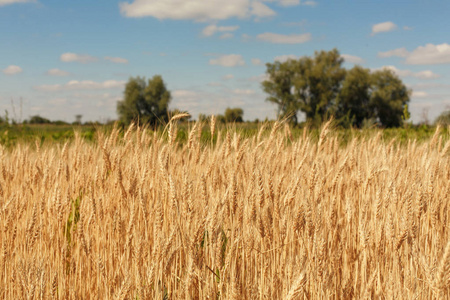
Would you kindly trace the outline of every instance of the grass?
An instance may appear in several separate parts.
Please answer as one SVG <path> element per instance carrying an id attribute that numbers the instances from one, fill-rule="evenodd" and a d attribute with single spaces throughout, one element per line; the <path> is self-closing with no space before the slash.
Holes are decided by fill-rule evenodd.
<path id="1" fill-rule="evenodd" d="M 35 144 L 34 138 L 0 146 L 0 298 L 107 299 L 338 299 L 362 298 L 443 299 L 450 297 L 450 230 L 449 226 L 450 186 L 450 145 L 448 129 L 438 128 L 417 140 L 408 140 L 409 132 L 403 137 L 388 130 L 342 131 L 331 129 L 329 122 L 319 130 L 292 129 L 278 122 L 264 128 L 243 128 L 175 124 L 174 120 L 165 130 L 154 132 L 145 128 L 98 130 L 87 140 L 78 130 L 68 139 Z"/>
<path id="2" fill-rule="evenodd" d="M 96 143 L 96 135 L 99 130 L 104 134 L 110 134 L 113 128 L 113 125 L 74 125 L 36 124 L 7 125 L 4 123 L 0 123 L 0 144 L 7 148 L 12 147 L 22 142 L 35 144 L 37 142 L 41 146 L 46 143 L 63 143 L 74 140 L 76 131 L 84 140 Z M 416 140 L 420 142 L 430 139 L 434 133 L 436 127 L 430 126 L 423 125 L 419 126 L 410 126 L 407 128 L 395 128 L 382 130 L 382 136 L 384 140 L 388 140 L 395 139 L 402 143 L 406 143 L 410 140 Z M 253 123 L 240 123 L 236 124 L 216 124 L 217 129 L 222 131 L 231 130 L 232 133 L 236 131 L 243 138 L 248 138 L 258 134 L 261 124 Z M 354 138 L 369 138 L 381 130 L 372 128 L 363 130 L 355 129 L 335 129 L 335 133 L 338 135 L 341 144 L 346 144 Z M 178 125 L 177 135 L 176 139 L 179 144 L 183 144 L 187 142 L 190 128 L 192 127 L 192 122 L 183 122 Z M 204 126 L 200 138 L 202 143 L 208 143 L 211 139 L 211 133 L 208 126 Z M 304 126 L 298 126 L 290 129 L 293 138 L 297 139 L 303 135 Z M 317 128 L 311 128 L 309 131 L 311 137 L 317 139 L 321 130 Z M 444 135 L 448 132 L 447 128 L 442 129 Z M 157 130 L 162 132 L 162 127 Z"/>

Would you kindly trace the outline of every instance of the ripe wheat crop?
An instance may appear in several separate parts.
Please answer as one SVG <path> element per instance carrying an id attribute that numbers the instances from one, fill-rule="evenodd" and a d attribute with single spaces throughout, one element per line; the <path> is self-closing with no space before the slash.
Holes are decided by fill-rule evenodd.
<path id="1" fill-rule="evenodd" d="M 124 134 L 115 128 L 110 134 L 98 134 L 95 143 L 88 143 L 78 136 L 71 143 L 40 146 L 20 143 L 12 149 L 0 148 L 0 299 L 353 299 L 371 298 L 388 299 L 448 299 L 450 295 L 450 230 L 449 226 L 450 186 L 450 140 L 438 130 L 431 140 L 421 143 L 412 141 L 405 145 L 382 140 L 381 133 L 368 139 L 353 139 L 348 145 L 342 146 L 327 122 L 316 140 L 307 131 L 298 139 L 293 138 L 287 125 L 277 121 L 270 129 L 262 127 L 258 135 L 243 138 L 235 131 L 218 130 L 213 124 L 192 124 L 187 143 L 180 145 L 177 141 L 177 121 L 175 116 L 163 133 L 151 133 L 148 129 L 131 126 Z M 202 129 L 214 133 L 214 143 L 199 143 Z"/>

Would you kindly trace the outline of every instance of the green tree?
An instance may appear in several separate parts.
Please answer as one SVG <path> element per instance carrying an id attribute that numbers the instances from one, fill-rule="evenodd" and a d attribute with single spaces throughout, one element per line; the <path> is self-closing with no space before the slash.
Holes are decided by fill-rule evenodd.
<path id="1" fill-rule="evenodd" d="M 29 124 L 50 124 L 51 122 L 50 120 L 42 117 L 38 115 L 35 115 L 30 117 Z"/>
<path id="2" fill-rule="evenodd" d="M 225 116 L 221 114 L 217 114 L 219 115 L 216 115 L 216 122 L 219 123 L 223 124 L 227 122 Z"/>
<path id="3" fill-rule="evenodd" d="M 400 127 L 403 123 L 402 117 L 404 114 L 404 108 L 410 100 L 409 96 L 411 92 L 403 83 L 399 77 L 390 70 L 386 69 L 376 71 L 371 74 L 371 88 L 370 109 L 382 125 L 386 127 Z"/>
<path id="4" fill-rule="evenodd" d="M 439 124 L 443 126 L 449 126 L 450 124 L 450 110 L 447 110 L 440 114 L 436 119 L 434 123 L 437 125 Z"/>
<path id="5" fill-rule="evenodd" d="M 277 104 L 278 108 L 278 117 L 291 116 L 297 122 L 297 112 L 301 110 L 306 116 L 307 121 L 312 121 L 317 124 L 333 115 L 343 125 L 361 127 L 367 124 L 377 121 L 386 127 L 395 127 L 401 125 L 405 107 L 409 100 L 410 92 L 399 78 L 391 71 L 386 69 L 372 73 L 367 69 L 357 66 L 347 71 L 342 66 L 343 60 L 337 50 L 315 52 L 314 57 L 302 57 L 297 60 L 289 60 L 283 63 L 277 62 L 266 64 L 268 79 L 262 83 L 263 90 L 268 94 L 267 101 Z"/>
<path id="6" fill-rule="evenodd" d="M 81 114 L 77 114 L 76 116 L 75 114 L 75 122 L 72 124 L 81 125 L 82 123 L 82 116 Z"/>
<path id="7" fill-rule="evenodd" d="M 211 117 L 205 114 L 201 113 L 200 113 L 198 116 L 198 121 L 201 122 L 205 122 Z"/>
<path id="8" fill-rule="evenodd" d="M 168 121 L 168 108 L 171 98 L 171 93 L 167 89 L 165 84 L 161 76 L 156 75 L 146 83 L 145 79 L 140 77 L 130 78 L 125 88 L 123 100 L 118 102 L 117 107 L 117 111 L 121 121 L 127 124 L 133 121 L 138 121 L 142 124 L 148 124 L 155 125 L 160 122 Z"/>
<path id="9" fill-rule="evenodd" d="M 360 66 L 354 66 L 351 70 L 347 71 L 346 75 L 336 99 L 336 104 L 334 108 L 334 114 L 336 119 L 340 121 L 342 125 L 361 127 L 364 121 L 374 117 L 370 105 L 371 74 L 369 69 L 366 69 Z"/>
<path id="10" fill-rule="evenodd" d="M 262 82 L 263 90 L 269 95 L 265 100 L 277 104 L 277 117 L 283 117 L 292 113 L 293 115 L 294 122 L 297 122 L 296 112 L 298 111 L 298 105 L 294 95 L 292 92 L 294 76 L 296 75 L 294 69 L 295 60 L 289 60 L 283 63 L 276 61 L 273 64 L 269 63 L 266 64 L 267 70 L 266 72 L 269 77 L 269 79 Z"/>
<path id="11" fill-rule="evenodd" d="M 409 126 L 409 122 L 408 121 L 410 120 L 411 116 L 409 110 L 409 108 L 407 104 L 405 104 L 403 110 L 402 119 L 404 127 L 407 128 Z"/>
<path id="12" fill-rule="evenodd" d="M 243 115 L 244 113 L 242 109 L 240 108 L 227 108 L 225 111 L 225 115 L 224 115 L 226 123 L 227 122 L 236 122 L 238 123 L 243 122 Z"/>
<path id="13" fill-rule="evenodd" d="M 343 60 L 336 48 L 330 51 L 316 51 L 314 57 L 303 57 L 297 60 L 289 60 L 283 63 L 275 62 L 274 64 L 266 63 L 268 79 L 262 83 L 263 88 L 269 95 L 267 101 L 272 102 L 278 105 L 278 116 L 292 115 L 294 122 L 297 122 L 297 112 L 299 110 L 305 113 L 307 120 L 312 120 L 320 122 L 325 118 L 333 106 L 346 72 L 342 66 Z"/>

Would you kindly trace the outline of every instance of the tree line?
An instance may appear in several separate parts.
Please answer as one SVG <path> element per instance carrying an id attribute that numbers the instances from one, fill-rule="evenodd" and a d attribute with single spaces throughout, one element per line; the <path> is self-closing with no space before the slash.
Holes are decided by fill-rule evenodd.
<path id="1" fill-rule="evenodd" d="M 346 126 L 361 127 L 365 123 L 378 123 L 385 127 L 399 127 L 403 122 L 402 118 L 407 112 L 407 104 L 410 100 L 410 92 L 398 76 L 388 69 L 371 71 L 358 65 L 349 70 L 342 67 L 344 60 L 340 55 L 337 49 L 316 52 L 313 57 L 304 56 L 298 59 L 291 59 L 285 62 L 267 63 L 267 71 L 268 79 L 262 83 L 263 89 L 268 94 L 267 101 L 277 104 L 279 117 L 289 116 L 297 123 L 298 112 L 304 112 L 307 121 L 319 123 L 332 116 L 342 125 Z"/>
<path id="2" fill-rule="evenodd" d="M 307 122 L 318 124 L 333 116 L 340 125 L 348 127 L 361 127 L 365 125 L 377 123 L 384 127 L 396 127 L 403 124 L 405 116 L 409 115 L 407 104 L 410 100 L 411 92 L 396 74 L 387 69 L 372 71 L 357 65 L 348 70 L 343 67 L 344 60 L 337 49 L 329 51 L 316 51 L 313 57 L 304 56 L 298 59 L 290 59 L 284 62 L 277 61 L 266 64 L 267 79 L 262 82 L 262 88 L 267 94 L 267 101 L 276 104 L 278 118 L 290 118 L 295 124 L 299 121 L 299 112 L 304 114 Z M 124 99 L 118 102 L 117 111 L 122 122 L 127 123 L 138 120 L 142 123 L 156 124 L 160 122 L 168 122 L 168 105 L 172 97 L 161 76 L 157 75 L 147 81 L 141 77 L 130 78 L 125 88 Z M 242 122 L 243 110 L 229 108 L 218 120 Z M 204 114 L 199 118 L 206 118 Z"/>

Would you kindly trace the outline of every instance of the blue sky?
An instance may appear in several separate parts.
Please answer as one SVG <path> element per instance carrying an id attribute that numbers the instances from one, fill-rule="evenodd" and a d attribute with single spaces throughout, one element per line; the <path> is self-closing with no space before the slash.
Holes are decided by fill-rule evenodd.
<path id="1" fill-rule="evenodd" d="M 315 50 L 330 50 L 336 47 L 345 59 L 345 67 L 350 68 L 356 63 L 370 69 L 389 68 L 396 72 L 413 91 L 410 105 L 413 121 L 420 122 L 427 117 L 431 122 L 441 112 L 450 108 L 450 18 L 450 1 L 361 1 L 237 0 L 162 0 L 90 1 L 0 0 L 0 116 L 7 109 L 11 118 L 24 119 L 36 114 L 55 120 L 74 121 L 76 114 L 83 114 L 83 121 L 116 119 L 116 102 L 121 99 L 125 82 L 132 76 L 143 76 L 149 78 L 157 74 L 162 75 L 173 97 L 170 107 L 187 110 L 196 118 L 199 113 L 214 114 L 222 113 L 228 107 L 243 107 L 246 120 L 274 118 L 276 107 L 266 101 L 260 83 L 264 78 L 266 62 L 313 55 Z"/>

